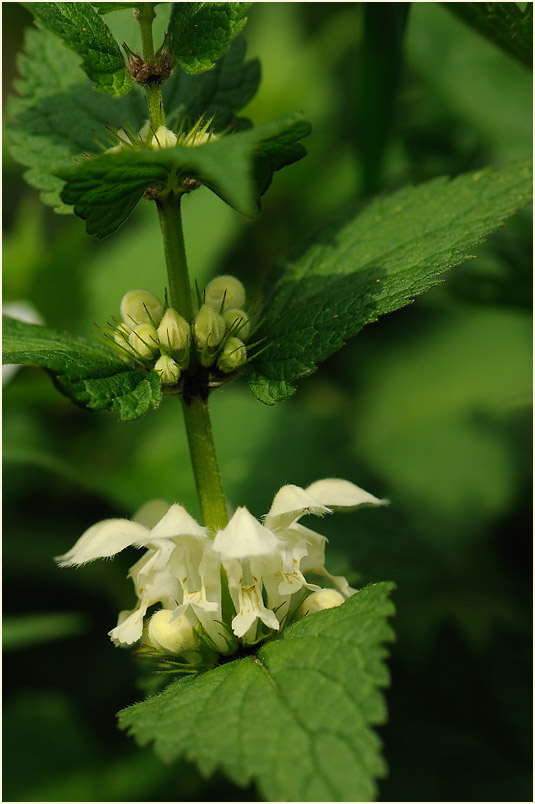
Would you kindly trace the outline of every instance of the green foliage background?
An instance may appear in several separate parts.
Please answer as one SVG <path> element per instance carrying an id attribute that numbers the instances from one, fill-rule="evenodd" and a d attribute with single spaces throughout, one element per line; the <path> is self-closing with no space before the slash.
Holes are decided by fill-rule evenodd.
<path id="1" fill-rule="evenodd" d="M 531 220 L 524 212 L 477 250 L 478 259 L 455 269 L 444 283 L 410 306 L 368 327 L 301 386 L 294 397 L 271 409 L 258 404 L 240 382 L 213 396 L 213 421 L 227 497 L 261 515 L 282 483 L 306 484 L 329 475 L 344 477 L 393 502 L 387 510 L 368 510 L 326 520 L 331 572 L 346 572 L 355 585 L 390 579 L 397 584 L 389 723 L 380 730 L 390 771 L 380 788 L 382 800 L 528 800 L 530 788 L 531 591 L 530 524 Z M 51 557 L 67 550 L 86 527 L 103 517 L 128 516 L 152 496 L 184 503 L 194 516 L 198 513 L 180 411 L 166 398 L 159 414 L 119 426 L 111 415 L 82 412 L 58 394 L 43 372 L 24 367 L 4 390 L 4 546 L 5 680 L 4 799 L 16 801 L 252 800 L 254 789 L 240 790 L 218 776 L 207 781 L 184 763 L 166 766 L 117 731 L 114 712 L 145 695 L 129 652 L 113 649 L 106 635 L 119 610 L 133 603 L 126 574 L 132 555 L 73 571 L 58 571 Z M 258 3 L 250 11 L 246 30 L 249 57 L 261 57 L 263 78 L 259 93 L 243 112 L 258 125 L 301 108 L 313 125 L 306 159 L 277 175 L 255 222 L 245 221 L 204 188 L 186 198 L 184 226 L 192 273 L 201 284 L 217 273 L 236 273 L 254 296 L 276 261 L 316 228 L 375 192 L 524 157 L 531 151 L 531 73 L 439 4 L 412 4 L 401 49 L 392 46 L 408 12 L 405 4 Z M 162 296 L 165 272 L 156 212 L 144 203 L 116 236 L 100 242 L 87 237 L 82 220 L 55 216 L 21 180 L 21 168 L 4 155 L 4 301 L 30 300 L 49 326 L 85 336 L 116 313 L 124 291 L 142 285 Z M 16 4 L 3 4 L 6 90 L 16 74 L 14 59 L 30 16 Z M 384 70 L 370 69 L 372 56 Z"/>

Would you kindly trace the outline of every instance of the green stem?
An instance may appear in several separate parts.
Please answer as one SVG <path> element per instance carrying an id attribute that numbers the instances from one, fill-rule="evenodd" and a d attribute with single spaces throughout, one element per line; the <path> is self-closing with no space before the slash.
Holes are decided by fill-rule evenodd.
<path id="1" fill-rule="evenodd" d="M 228 522 L 227 508 L 217 461 L 207 401 L 197 394 L 183 400 L 183 410 L 193 470 L 202 514 L 205 526 L 213 531 L 224 528 Z M 171 191 L 157 201 L 166 258 L 171 306 L 192 324 L 194 317 L 180 210 L 180 197 Z M 197 366 L 194 349 L 191 349 L 189 372 L 195 373 Z"/>
<path id="2" fill-rule="evenodd" d="M 183 409 L 193 469 L 202 513 L 205 526 L 214 532 L 225 527 L 228 522 L 228 514 L 219 471 L 212 432 L 208 407 L 208 403 L 199 397 L 195 397 L 187 402 L 183 401 Z"/>
<path id="3" fill-rule="evenodd" d="M 176 195 L 173 191 L 169 191 L 166 195 L 162 195 L 157 202 L 167 267 L 170 299 L 170 306 L 183 316 L 190 324 L 193 320 L 193 309 L 182 224 L 180 206 L 180 196 Z"/>
<path id="4" fill-rule="evenodd" d="M 142 3 L 139 8 L 137 17 L 140 28 L 143 58 L 146 63 L 154 58 L 154 47 L 152 27 L 155 15 L 153 3 Z M 162 101 L 161 88 L 161 84 L 146 84 L 145 89 L 151 127 L 155 131 L 161 126 L 165 125 L 165 115 Z"/>

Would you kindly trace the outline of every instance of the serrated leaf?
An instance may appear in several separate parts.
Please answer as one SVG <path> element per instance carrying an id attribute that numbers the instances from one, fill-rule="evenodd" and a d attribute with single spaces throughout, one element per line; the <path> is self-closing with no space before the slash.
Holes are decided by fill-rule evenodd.
<path id="1" fill-rule="evenodd" d="M 380 689 L 388 684 L 385 642 L 392 640 L 392 631 L 386 620 L 394 611 L 388 596 L 394 584 L 382 583 L 364 588 L 339 607 L 307 617 L 258 650 L 256 655 L 229 662 L 198 676 L 178 679 L 160 694 L 119 712 L 119 722 L 142 746 L 152 741 L 156 752 L 166 763 L 182 756 L 195 762 L 205 776 L 220 768 L 236 783 L 243 786 L 254 780 L 267 801 L 367 801 L 375 799 L 375 780 L 386 772 L 380 753 L 380 742 L 371 727 L 385 722 L 386 708 Z"/>
<path id="2" fill-rule="evenodd" d="M 155 185 L 164 190 L 169 184 L 178 188 L 183 178 L 194 178 L 204 184 L 240 213 L 250 217 L 257 211 L 255 189 L 251 177 L 260 148 L 265 148 L 267 153 L 284 153 L 285 157 L 274 157 L 269 166 L 269 181 L 273 171 L 303 155 L 306 151 L 301 146 L 298 156 L 294 149 L 291 161 L 287 157 L 288 145 L 278 146 L 279 139 L 299 138 L 308 133 L 308 124 L 303 124 L 298 116 L 294 115 L 279 121 L 199 146 L 179 146 L 152 150 L 139 148 L 125 148 L 121 152 L 104 154 L 94 159 L 84 160 L 79 166 L 61 171 L 61 177 L 68 181 L 61 195 L 63 202 L 74 205 L 75 213 L 87 221 L 87 232 L 102 238 L 112 233 L 125 221 L 149 185 Z M 261 157 L 267 159 L 264 152 Z"/>
<path id="3" fill-rule="evenodd" d="M 213 118 L 212 126 L 215 132 L 223 131 L 230 126 L 244 128 L 243 121 L 236 120 L 235 113 L 247 104 L 255 95 L 260 81 L 260 64 L 257 58 L 245 62 L 246 45 L 244 37 L 240 35 L 233 40 L 227 53 L 218 61 L 212 70 L 196 75 L 190 75 L 178 67 L 162 87 L 162 94 L 167 115 L 169 120 L 178 115 L 186 116 L 193 125 L 202 115 L 207 119 Z"/>
<path id="4" fill-rule="evenodd" d="M 78 55 L 63 46 L 57 36 L 35 28 L 29 28 L 26 33 L 24 51 L 18 57 L 18 67 L 22 78 L 15 83 L 20 97 L 10 97 L 8 104 L 8 116 L 14 122 L 8 126 L 9 149 L 14 158 L 29 169 L 25 174 L 25 180 L 42 192 L 41 199 L 61 213 L 71 213 L 73 209 L 62 202 L 59 195 L 64 183 L 55 173 L 71 166 L 73 157 L 79 157 L 83 152 L 94 153 L 103 150 L 98 143 L 101 134 L 107 134 L 106 125 L 116 128 L 126 127 L 135 131 L 139 130 L 147 117 L 146 104 L 138 87 L 119 99 L 94 92 L 79 64 Z"/>
<path id="5" fill-rule="evenodd" d="M 77 337 L 68 336 L 45 327 L 22 322 L 3 315 L 3 363 L 8 363 L 42 367 L 48 370 L 58 388 L 75 403 L 92 410 L 108 410 L 118 413 L 121 421 L 128 421 L 136 419 L 159 406 L 161 399 L 161 386 L 158 375 L 153 371 L 146 375 L 134 369 L 103 344 Z"/>
<path id="6" fill-rule="evenodd" d="M 32 2 L 23 4 L 34 16 L 38 24 L 60 37 L 66 45 L 83 57 L 82 68 L 90 79 L 95 82 L 95 88 L 101 92 L 117 96 L 127 93 L 132 88 L 132 80 L 125 63 L 123 55 L 109 28 L 89 2 Z"/>
<path id="7" fill-rule="evenodd" d="M 464 3 L 444 3 L 444 6 L 504 50 L 512 55 L 525 65 L 532 68 L 533 64 L 533 3 L 526 3 L 524 11 L 520 8 L 518 3 L 512 2 L 500 3 L 496 2 L 484 3 L 476 2 Z"/>
<path id="8" fill-rule="evenodd" d="M 455 179 L 439 178 L 417 187 L 409 187 L 374 201 L 360 214 L 325 230 L 316 241 L 302 253 L 282 263 L 281 276 L 268 301 L 269 315 L 261 333 L 269 345 L 249 366 L 249 384 L 254 395 L 265 404 L 273 404 L 294 393 L 299 379 L 315 371 L 317 364 L 341 348 L 345 339 L 358 333 L 365 324 L 375 321 L 379 316 L 409 304 L 415 297 L 439 282 L 441 273 L 470 258 L 466 251 L 505 223 L 507 217 L 530 202 L 532 185 L 530 160 L 497 169 L 489 168 L 460 176 Z"/>
<path id="9" fill-rule="evenodd" d="M 232 40 L 243 28 L 247 20 L 245 14 L 252 3 L 212 2 L 181 2 L 173 3 L 169 25 L 167 44 L 170 53 L 180 64 L 186 72 L 194 74 L 209 70 L 214 66 L 214 62 L 226 53 Z"/>
<path id="10" fill-rule="evenodd" d="M 285 131 L 270 138 L 267 138 L 260 143 L 255 152 L 253 175 L 257 200 L 263 196 L 270 185 L 273 177 L 273 173 L 297 161 L 306 155 L 306 148 L 298 141 L 310 134 L 311 128 L 310 124 L 304 120 L 297 120 L 293 126 Z"/>

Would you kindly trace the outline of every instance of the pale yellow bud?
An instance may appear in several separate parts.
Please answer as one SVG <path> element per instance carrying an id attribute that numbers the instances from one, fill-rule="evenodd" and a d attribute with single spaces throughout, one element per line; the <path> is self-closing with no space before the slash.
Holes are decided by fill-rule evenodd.
<path id="1" fill-rule="evenodd" d="M 148 140 L 149 136 L 151 133 L 151 125 L 149 120 L 146 120 L 144 124 L 140 130 L 138 134 L 139 138 L 144 142 Z"/>
<path id="2" fill-rule="evenodd" d="M 305 616 L 319 611 L 336 607 L 342 604 L 345 600 L 341 593 L 333 589 L 323 589 L 314 592 L 307 597 L 296 611 L 296 619 L 300 619 Z"/>
<path id="3" fill-rule="evenodd" d="M 231 336 L 226 340 L 222 350 L 218 357 L 217 365 L 220 370 L 226 373 L 230 373 L 236 370 L 247 361 L 247 351 L 245 346 L 240 339 Z"/>
<path id="4" fill-rule="evenodd" d="M 177 135 L 169 129 L 164 126 L 160 126 L 156 131 L 152 139 L 151 144 L 153 148 L 168 148 L 176 146 L 177 142 Z"/>
<path id="5" fill-rule="evenodd" d="M 125 294 L 121 302 L 120 312 L 123 320 L 131 329 L 140 324 L 151 324 L 158 326 L 162 318 L 164 311 L 164 306 L 154 294 L 147 290 L 138 289 L 140 290 L 132 290 Z"/>
<path id="6" fill-rule="evenodd" d="M 202 131 L 197 133 L 196 133 L 191 141 L 187 140 L 185 144 L 195 146 L 202 145 L 210 142 L 214 142 L 219 139 L 218 135 L 217 135 L 210 131 Z"/>
<path id="7" fill-rule="evenodd" d="M 129 344 L 142 359 L 152 359 L 159 351 L 159 344 L 155 328 L 150 324 L 141 324 L 133 329 L 129 337 Z"/>
<path id="8" fill-rule="evenodd" d="M 226 327 L 225 322 L 221 316 L 209 304 L 204 304 L 200 309 L 195 318 L 194 325 L 194 331 L 196 343 L 199 350 L 203 350 L 206 347 L 213 350 L 220 344 L 226 333 Z"/>
<path id="9" fill-rule="evenodd" d="M 205 292 L 205 302 L 211 306 L 219 313 L 224 299 L 223 310 L 235 309 L 241 309 L 245 302 L 245 290 L 243 285 L 237 278 L 227 275 L 223 275 L 214 278 L 206 287 Z"/>
<path id="10" fill-rule="evenodd" d="M 129 345 L 128 341 L 131 330 L 125 323 L 120 323 L 116 328 L 113 337 L 116 344 L 131 351 Z"/>
<path id="11" fill-rule="evenodd" d="M 186 615 L 182 615 L 171 622 L 172 610 L 162 609 L 153 614 L 148 625 L 148 637 L 153 646 L 160 652 L 174 654 L 191 650 L 197 647 L 200 641 Z"/>
<path id="12" fill-rule="evenodd" d="M 190 327 L 187 321 L 172 308 L 168 308 L 165 313 L 157 330 L 161 351 L 173 356 L 177 361 L 183 365 L 188 363 L 190 337 L 191 337 Z"/>
<path id="13" fill-rule="evenodd" d="M 230 309 L 223 312 L 223 319 L 224 319 L 228 329 L 232 331 L 232 333 L 238 336 L 241 340 L 245 340 L 248 336 L 250 332 L 250 326 L 249 319 L 245 312 L 239 309 Z"/>
<path id="14" fill-rule="evenodd" d="M 173 385 L 177 383 L 181 375 L 181 370 L 178 364 L 170 357 L 164 354 L 159 358 L 154 367 L 154 370 L 159 374 L 162 385 Z"/>

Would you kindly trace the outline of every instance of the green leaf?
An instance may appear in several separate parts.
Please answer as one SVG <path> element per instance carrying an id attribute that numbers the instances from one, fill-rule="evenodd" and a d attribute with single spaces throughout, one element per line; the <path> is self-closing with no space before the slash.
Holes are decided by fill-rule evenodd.
<path id="1" fill-rule="evenodd" d="M 39 25 L 60 37 L 68 47 L 74 50 L 83 57 L 82 68 L 90 79 L 95 82 L 95 88 L 101 92 L 117 96 L 127 93 L 132 88 L 132 81 L 119 46 L 108 27 L 90 3 L 70 2 L 32 2 L 23 4 L 34 16 Z"/>
<path id="2" fill-rule="evenodd" d="M 250 176 L 258 159 L 264 160 L 263 189 L 267 187 L 273 171 L 305 154 L 303 146 L 287 145 L 285 140 L 305 136 L 309 129 L 308 124 L 302 123 L 298 114 L 279 121 L 199 146 L 179 146 L 154 150 L 142 148 L 125 148 L 121 152 L 104 154 L 94 159 L 85 160 L 77 167 L 62 171 L 61 175 L 67 182 L 61 196 L 63 202 L 74 205 L 75 213 L 87 221 L 87 232 L 102 238 L 114 232 L 128 217 L 148 187 L 153 184 L 163 191 L 171 187 L 180 189 L 180 182 L 186 178 L 194 178 L 204 184 L 240 213 L 252 217 L 256 210 L 254 186 Z"/>
<path id="3" fill-rule="evenodd" d="M 128 9 L 133 8 L 139 8 L 140 3 L 114 2 L 102 2 L 98 3 L 92 3 L 92 4 L 99 14 L 104 15 L 115 11 L 119 11 Z M 159 5 L 159 3 L 152 3 L 153 6 Z"/>
<path id="4" fill-rule="evenodd" d="M 533 3 L 527 3 L 523 11 L 517 2 L 464 3 L 444 3 L 444 6 L 504 50 L 512 55 L 525 65 L 532 68 L 533 64 Z"/>
<path id="5" fill-rule="evenodd" d="M 245 62 L 246 45 L 244 37 L 240 35 L 233 40 L 228 51 L 216 64 L 212 70 L 196 75 L 190 75 L 178 67 L 162 87 L 163 99 L 168 119 L 172 119 L 176 116 L 186 116 L 193 125 L 200 117 L 213 118 L 213 128 L 215 132 L 223 131 L 230 126 L 244 128 L 245 120 L 236 120 L 235 113 L 247 104 L 255 95 L 260 81 L 260 64 L 257 58 Z"/>
<path id="6" fill-rule="evenodd" d="M 3 315 L 3 362 L 42 367 L 50 372 L 59 390 L 79 405 L 94 410 L 108 410 L 118 413 L 121 421 L 131 421 L 158 407 L 161 400 L 161 388 L 158 375 L 153 371 L 146 375 L 134 369 L 118 357 L 114 351 L 95 341 L 69 336 L 41 326 L 28 324 Z"/>
<path id="7" fill-rule="evenodd" d="M 260 648 L 257 654 L 227 663 L 198 676 L 177 679 L 160 694 L 119 712 L 119 722 L 142 746 L 152 741 L 157 755 L 167 763 L 183 755 L 196 762 L 204 776 L 220 767 L 234 782 L 243 786 L 254 780 L 267 801 L 372 801 L 376 793 L 374 779 L 385 774 L 385 766 L 380 754 L 380 742 L 371 727 L 385 722 L 386 708 L 380 689 L 388 684 L 388 672 L 384 662 L 387 652 L 382 643 L 392 640 L 392 632 L 386 620 L 394 611 L 388 596 L 394 584 L 382 583 L 364 588 L 338 608 L 311 615 Z"/>
<path id="8" fill-rule="evenodd" d="M 139 130 L 147 117 L 146 104 L 137 86 L 128 95 L 118 98 L 95 93 L 80 67 L 77 55 L 63 46 L 60 40 L 54 35 L 35 28 L 29 28 L 26 33 L 24 51 L 18 56 L 18 68 L 22 78 L 15 83 L 19 97 L 10 97 L 8 104 L 8 116 L 13 121 L 8 128 L 9 148 L 13 157 L 28 168 L 24 178 L 42 193 L 42 201 L 62 213 L 71 213 L 72 209 L 61 201 L 60 192 L 65 182 L 54 173 L 71 166 L 73 157 L 80 157 L 83 152 L 94 153 L 102 150 L 98 139 L 106 133 L 106 126 Z"/>
<path id="9" fill-rule="evenodd" d="M 180 64 L 186 72 L 194 74 L 209 70 L 214 66 L 214 62 L 226 53 L 232 40 L 243 28 L 247 20 L 245 15 L 251 4 L 246 2 L 233 3 L 229 2 L 181 2 L 173 3 L 169 25 L 167 44 L 170 53 Z"/>
<path id="10" fill-rule="evenodd" d="M 261 334 L 270 345 L 249 365 L 250 389 L 261 402 L 273 404 L 294 393 L 299 379 L 314 372 L 317 364 L 341 348 L 345 339 L 358 333 L 365 324 L 375 321 L 379 316 L 409 304 L 415 297 L 439 282 L 441 273 L 470 258 L 466 251 L 505 223 L 507 217 L 531 201 L 531 163 L 526 160 L 497 169 L 489 168 L 454 178 L 439 178 L 417 187 L 409 187 L 375 201 L 355 217 L 325 230 L 315 242 L 298 255 L 282 263 L 280 278 L 268 300 L 269 316 Z"/>

